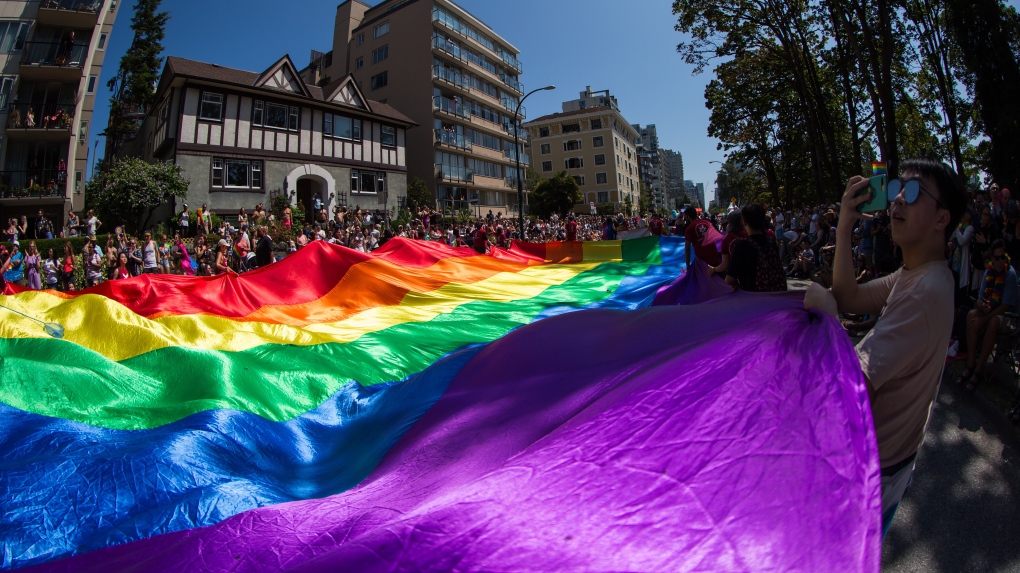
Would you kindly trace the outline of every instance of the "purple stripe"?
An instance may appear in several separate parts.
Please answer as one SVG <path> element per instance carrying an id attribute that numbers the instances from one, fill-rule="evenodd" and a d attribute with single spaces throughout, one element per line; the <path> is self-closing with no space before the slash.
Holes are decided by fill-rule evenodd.
<path id="1" fill-rule="evenodd" d="M 795 296 L 766 296 L 737 293 L 700 305 L 660 307 L 628 312 L 596 310 L 565 314 L 521 328 L 486 348 L 467 364 L 438 403 L 410 430 L 362 485 L 341 495 L 251 510 L 211 527 L 160 536 L 47 564 L 47 570 L 156 572 L 194 570 L 408 571 L 725 570 L 878 571 L 880 552 L 880 476 L 868 398 L 853 348 L 835 320 L 807 313 Z"/>

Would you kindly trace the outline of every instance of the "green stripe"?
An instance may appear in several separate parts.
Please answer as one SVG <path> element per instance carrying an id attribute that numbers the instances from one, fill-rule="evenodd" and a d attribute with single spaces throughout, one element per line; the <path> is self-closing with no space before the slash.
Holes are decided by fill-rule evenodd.
<path id="1" fill-rule="evenodd" d="M 117 363 L 72 343 L 51 339 L 0 339 L 0 401 L 29 412 L 73 420 L 111 429 L 147 429 L 170 423 L 197 412 L 223 408 L 247 411 L 274 421 L 287 421 L 317 407 L 351 379 L 365 385 L 401 380 L 424 369 L 445 354 L 470 344 L 493 341 L 522 324 L 527 324 L 548 307 L 560 305 L 581 306 L 607 299 L 625 277 L 644 275 L 652 265 L 662 264 L 657 248 L 640 263 L 606 263 L 528 299 L 509 302 L 476 301 L 424 323 L 405 323 L 363 336 L 350 343 L 331 343 L 312 346 L 266 345 L 240 352 L 164 348 Z"/>

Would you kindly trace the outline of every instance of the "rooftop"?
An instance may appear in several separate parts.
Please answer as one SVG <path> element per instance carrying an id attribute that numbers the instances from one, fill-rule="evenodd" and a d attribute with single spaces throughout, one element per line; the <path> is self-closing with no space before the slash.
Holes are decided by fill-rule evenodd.
<path id="1" fill-rule="evenodd" d="M 173 75 L 236 85 L 262 91 L 283 94 L 324 103 L 334 103 L 326 99 L 347 77 L 341 79 L 323 88 L 313 85 L 305 84 L 295 70 L 294 77 L 302 83 L 309 93 L 310 98 L 301 93 L 287 92 L 263 86 L 257 86 L 256 82 L 264 73 L 253 72 L 172 56 L 168 56 L 165 66 Z M 417 125 L 415 122 L 388 104 L 364 98 L 368 109 L 363 112 L 384 117 L 410 125 Z"/>

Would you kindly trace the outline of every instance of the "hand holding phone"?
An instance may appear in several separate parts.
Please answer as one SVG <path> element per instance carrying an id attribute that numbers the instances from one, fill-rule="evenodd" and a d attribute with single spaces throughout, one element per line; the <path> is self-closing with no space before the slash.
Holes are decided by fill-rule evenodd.
<path id="1" fill-rule="evenodd" d="M 888 208 L 887 187 L 887 176 L 883 174 L 869 178 L 869 186 L 862 189 L 858 192 L 858 196 L 870 193 L 871 199 L 857 206 L 858 212 L 865 213 L 872 213 L 886 210 Z"/>

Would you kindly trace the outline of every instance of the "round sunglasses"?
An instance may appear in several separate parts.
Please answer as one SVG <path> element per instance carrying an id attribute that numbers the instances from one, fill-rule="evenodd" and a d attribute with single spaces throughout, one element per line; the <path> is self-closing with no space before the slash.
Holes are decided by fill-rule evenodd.
<path id="1" fill-rule="evenodd" d="M 922 190 L 934 199 L 939 207 L 944 208 L 944 206 L 940 199 L 925 188 L 919 179 L 911 179 L 904 181 L 897 179 L 893 179 L 888 182 L 887 187 L 887 196 L 891 204 L 902 190 L 905 202 L 909 204 L 915 203 L 919 197 Z"/>

